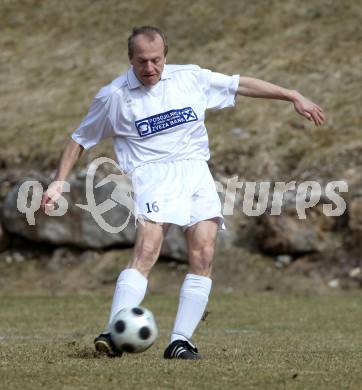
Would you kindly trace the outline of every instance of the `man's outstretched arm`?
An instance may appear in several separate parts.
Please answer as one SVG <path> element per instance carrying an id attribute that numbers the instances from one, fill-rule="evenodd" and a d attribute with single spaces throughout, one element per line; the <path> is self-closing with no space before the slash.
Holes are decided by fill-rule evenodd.
<path id="1" fill-rule="evenodd" d="M 322 109 L 319 106 L 308 99 L 295 90 L 290 90 L 268 82 L 259 79 L 248 77 L 240 77 L 239 85 L 237 93 L 240 95 L 255 98 L 265 98 L 283 100 L 292 102 L 296 111 L 301 115 L 314 122 L 316 126 L 322 125 L 326 119 Z"/>
<path id="2" fill-rule="evenodd" d="M 47 207 L 53 207 L 55 201 L 59 198 L 63 191 L 63 186 L 60 182 L 66 180 L 70 173 L 74 165 L 80 156 L 84 148 L 72 139 L 67 143 L 67 144 L 62 154 L 55 177 L 53 181 L 49 186 L 47 190 L 43 195 L 41 205 L 44 210 Z"/>

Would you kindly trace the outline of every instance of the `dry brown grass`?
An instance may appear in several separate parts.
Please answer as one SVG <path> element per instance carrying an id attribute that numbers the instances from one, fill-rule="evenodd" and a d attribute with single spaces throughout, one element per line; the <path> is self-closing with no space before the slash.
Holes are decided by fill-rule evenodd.
<path id="1" fill-rule="evenodd" d="M 243 296 L 235 294 L 213 294 L 208 309 L 210 313 L 200 325 L 194 339 L 205 359 L 196 362 L 168 361 L 162 359 L 163 350 L 168 341 L 170 330 L 172 326 L 177 298 L 175 294 L 151 294 L 144 304 L 154 312 L 160 331 L 160 336 L 153 347 L 141 355 L 125 355 L 120 359 L 101 358 L 93 352 L 92 339 L 103 326 L 108 314 L 110 297 L 102 295 L 48 297 L 0 296 L 0 374 L 2 388 L 9 390 L 18 389 L 176 389 L 302 389 L 355 390 L 360 389 L 362 374 L 360 367 L 362 338 L 360 330 L 361 316 L 360 306 L 361 294 L 340 294 L 328 297 L 314 296 L 282 296 L 272 293 Z"/>
<path id="2" fill-rule="evenodd" d="M 238 73 L 255 76 L 296 89 L 313 98 L 325 108 L 328 116 L 328 124 L 318 131 L 293 113 L 292 107 L 284 102 L 276 103 L 240 99 L 238 109 L 209 115 L 208 123 L 214 155 L 214 169 L 223 172 L 231 171 L 250 177 L 291 175 L 301 162 L 306 170 L 314 157 L 330 158 L 336 151 L 350 147 L 362 138 L 360 132 L 361 118 L 359 108 L 361 100 L 361 53 L 359 46 L 362 38 L 361 19 L 362 11 L 358 1 L 345 2 L 326 0 L 314 1 L 280 0 L 255 2 L 230 0 L 178 1 L 144 0 L 136 2 L 112 0 L 102 1 L 80 0 L 65 1 L 7 0 L 0 4 L 1 47 L 0 72 L 1 95 L 0 106 L 2 117 L 0 128 L 1 156 L 2 166 L 15 167 L 53 168 L 69 134 L 79 123 L 96 91 L 127 68 L 126 39 L 132 26 L 148 23 L 158 25 L 167 32 L 171 48 L 168 59 L 170 63 L 193 63 L 226 73 Z M 88 159 L 100 154 L 111 154 L 109 143 L 105 143 L 90 154 Z M 240 139 L 229 131 L 237 126 L 246 133 L 245 139 Z"/>

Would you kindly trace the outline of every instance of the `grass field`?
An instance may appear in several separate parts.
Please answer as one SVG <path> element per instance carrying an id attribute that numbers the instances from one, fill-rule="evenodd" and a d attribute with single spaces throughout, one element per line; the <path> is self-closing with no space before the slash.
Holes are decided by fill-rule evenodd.
<path id="1" fill-rule="evenodd" d="M 205 358 L 198 362 L 162 360 L 162 355 L 173 320 L 177 296 L 168 294 L 152 294 L 143 304 L 154 311 L 160 330 L 160 337 L 151 349 L 141 355 L 127 355 L 118 360 L 98 356 L 93 352 L 92 341 L 97 332 L 101 330 L 108 313 L 110 298 L 104 295 L 83 295 L 51 297 L 0 296 L 0 388 L 6 389 L 207 389 L 362 389 L 362 331 L 361 292 L 350 293 L 341 293 L 325 296 L 284 296 L 274 293 L 263 293 L 250 295 L 224 294 L 214 294 L 208 308 L 209 314 L 199 327 L 194 339 Z"/>

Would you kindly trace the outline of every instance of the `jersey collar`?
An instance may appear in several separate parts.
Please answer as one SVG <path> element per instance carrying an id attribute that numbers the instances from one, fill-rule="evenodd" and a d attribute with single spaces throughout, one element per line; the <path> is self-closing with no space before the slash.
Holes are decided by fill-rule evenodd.
<path id="1" fill-rule="evenodd" d="M 132 66 L 128 69 L 127 74 L 128 89 L 134 89 L 138 88 L 142 86 L 142 84 L 138 79 L 135 74 Z M 165 63 L 164 69 L 161 76 L 161 80 L 163 80 L 171 78 L 171 76 L 167 68 L 167 66 Z"/>

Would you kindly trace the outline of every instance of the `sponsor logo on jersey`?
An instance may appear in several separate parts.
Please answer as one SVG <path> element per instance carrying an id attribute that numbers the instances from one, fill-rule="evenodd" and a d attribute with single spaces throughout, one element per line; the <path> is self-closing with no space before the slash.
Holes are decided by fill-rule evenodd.
<path id="1" fill-rule="evenodd" d="M 186 108 L 172 110 L 162 113 L 158 114 L 136 121 L 135 125 L 139 133 L 140 137 L 145 137 L 168 129 L 185 123 L 196 121 L 199 120 L 194 110 L 190 107 L 184 107 Z"/>

